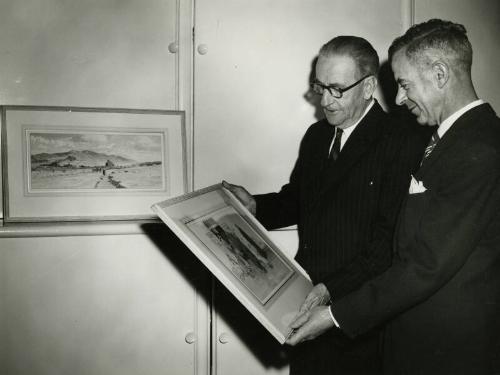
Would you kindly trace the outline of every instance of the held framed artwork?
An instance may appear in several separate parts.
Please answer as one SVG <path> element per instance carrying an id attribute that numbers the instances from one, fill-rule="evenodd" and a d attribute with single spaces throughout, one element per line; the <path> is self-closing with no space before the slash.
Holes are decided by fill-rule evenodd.
<path id="1" fill-rule="evenodd" d="M 100 220 L 142 219 L 152 218 L 149 208 L 156 201 L 185 193 L 187 185 L 184 112 L 178 111 L 59 107 L 4 106 L 2 110 L 2 170 L 4 199 L 3 204 L 5 222 L 75 221 Z"/>
<path id="2" fill-rule="evenodd" d="M 280 343 L 284 343 L 291 330 L 288 326 L 297 313 L 306 296 L 313 286 L 306 273 L 293 259 L 289 259 L 270 239 L 265 229 L 241 203 L 227 190 L 220 183 L 182 196 L 153 204 L 152 209 L 214 275 L 260 322 Z"/>

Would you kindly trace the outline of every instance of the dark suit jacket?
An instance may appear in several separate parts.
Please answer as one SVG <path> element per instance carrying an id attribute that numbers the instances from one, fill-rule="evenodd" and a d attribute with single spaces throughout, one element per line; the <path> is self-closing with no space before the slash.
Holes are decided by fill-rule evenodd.
<path id="1" fill-rule="evenodd" d="M 411 171 L 417 167 L 428 137 L 416 138 L 419 134 L 411 132 L 404 125 L 394 124 L 377 102 L 349 137 L 336 162 L 330 162 L 327 158 L 333 127 L 325 120 L 313 124 L 307 131 L 302 142 L 297 162 L 287 185 L 283 186 L 280 192 L 255 196 L 257 203 L 257 218 L 269 229 L 298 224 L 299 246 L 296 258 L 309 274 L 314 283 L 325 282 L 334 300 L 354 290 L 389 267 L 391 261 L 393 232 L 400 205 L 408 188 Z M 300 345 L 299 347 L 311 347 L 310 354 L 301 359 L 306 361 L 304 373 L 324 373 L 318 370 L 322 357 L 333 369 L 340 360 L 350 361 L 346 368 L 363 359 L 350 359 L 347 353 L 332 362 L 332 355 L 339 352 L 334 346 L 347 350 L 356 357 L 356 342 L 351 342 L 344 337 L 332 337 L 333 343 L 314 342 Z M 358 355 L 365 356 L 367 350 L 376 350 L 377 338 L 372 335 L 369 339 L 373 342 L 372 349 L 360 343 Z M 292 355 L 292 373 L 301 373 L 294 371 L 293 361 L 298 354 Z M 367 357 L 367 361 L 374 361 Z"/>
<path id="2" fill-rule="evenodd" d="M 391 268 L 356 291 L 333 303 L 332 309 L 343 331 L 352 336 L 356 336 L 385 321 L 393 319 L 386 333 L 385 350 L 386 355 L 385 370 L 386 374 L 500 374 L 500 121 L 490 106 L 484 103 L 463 114 L 446 133 L 415 175 L 416 180 L 422 181 L 427 190 L 423 193 L 407 195 L 399 220 L 396 241 L 396 253 Z"/>

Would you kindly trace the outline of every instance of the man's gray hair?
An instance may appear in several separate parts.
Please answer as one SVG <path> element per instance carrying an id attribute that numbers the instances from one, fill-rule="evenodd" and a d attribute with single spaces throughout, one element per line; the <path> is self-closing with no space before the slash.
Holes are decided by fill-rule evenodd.
<path id="1" fill-rule="evenodd" d="M 320 56 L 328 57 L 332 55 L 343 55 L 350 56 L 357 64 L 361 76 L 372 75 L 377 76 L 379 68 L 379 58 L 377 53 L 371 44 L 363 38 L 354 36 L 339 36 L 334 38 L 322 46 L 319 52 Z"/>
<path id="2" fill-rule="evenodd" d="M 441 57 L 447 60 L 453 69 L 457 69 L 470 75 L 472 62 L 472 47 L 468 39 L 466 30 L 463 25 L 439 19 L 432 19 L 427 21 L 413 26 L 407 30 L 405 34 L 395 39 L 389 48 L 388 52 L 389 56 L 389 61 L 391 61 L 395 53 L 404 49 L 407 58 L 414 63 L 418 63 L 423 67 L 427 64 L 432 62 L 433 57 Z"/>

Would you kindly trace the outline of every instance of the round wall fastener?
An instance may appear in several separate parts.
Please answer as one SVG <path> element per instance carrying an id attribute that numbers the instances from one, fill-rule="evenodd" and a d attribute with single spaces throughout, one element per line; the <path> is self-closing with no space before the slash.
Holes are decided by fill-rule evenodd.
<path id="1" fill-rule="evenodd" d="M 190 332 L 186 334 L 185 338 L 185 342 L 189 344 L 194 344 L 192 343 L 196 342 L 196 335 L 192 332 Z"/>
<path id="2" fill-rule="evenodd" d="M 221 344 L 225 344 L 228 343 L 229 339 L 229 337 L 227 333 L 221 333 L 223 334 L 219 335 L 219 339 L 218 339 Z"/>
<path id="3" fill-rule="evenodd" d="M 173 42 L 169 44 L 168 49 L 170 53 L 177 53 L 179 49 L 179 46 L 177 42 Z"/>
<path id="4" fill-rule="evenodd" d="M 200 44 L 199 46 L 198 44 L 197 50 L 200 55 L 204 55 L 208 53 L 208 46 L 205 44 Z"/>

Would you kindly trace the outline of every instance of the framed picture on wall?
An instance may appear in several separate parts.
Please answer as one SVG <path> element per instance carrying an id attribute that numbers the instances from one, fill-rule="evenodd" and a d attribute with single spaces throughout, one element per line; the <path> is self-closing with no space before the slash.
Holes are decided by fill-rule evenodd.
<path id="1" fill-rule="evenodd" d="M 2 166 L 0 162 L 0 226 L 3 226 L 3 216 L 4 218 L 3 209 L 3 189 Z M 1 129 L 3 122 L 3 116 L 0 116 L 0 129 Z M 0 133 L 0 154 L 2 153 L 1 138 L 1 130 Z M 1 108 L 0 111 L 1 113 Z"/>
<path id="2" fill-rule="evenodd" d="M 153 218 L 149 208 L 154 202 L 185 193 L 187 184 L 186 161 L 186 137 L 183 111 L 50 107 L 4 106 L 2 113 L 2 174 L 4 181 L 4 217 L 6 222 L 13 222 L 133 219 Z"/>
<path id="3" fill-rule="evenodd" d="M 280 343 L 284 343 L 290 332 L 289 324 L 297 313 L 304 299 L 313 286 L 304 270 L 293 260 L 288 258 L 271 240 L 267 232 L 246 208 L 227 190 L 220 183 L 182 196 L 154 204 L 152 208 L 165 223 L 203 263 L 263 325 Z"/>

